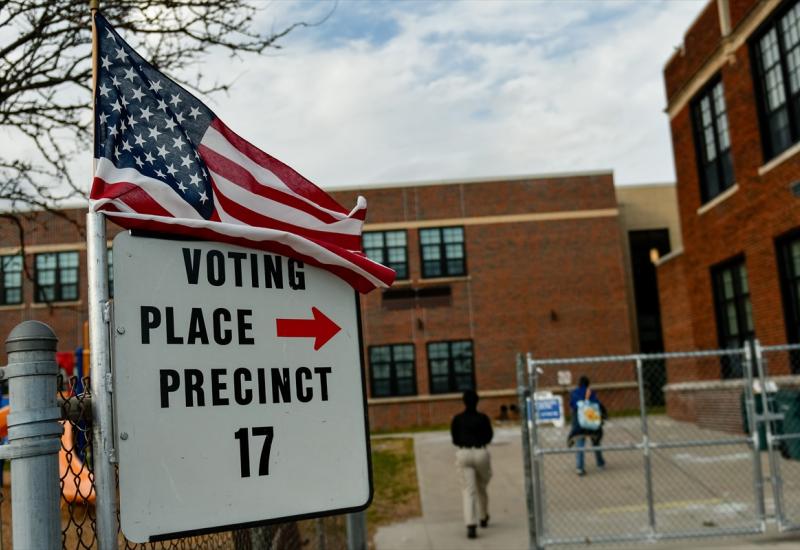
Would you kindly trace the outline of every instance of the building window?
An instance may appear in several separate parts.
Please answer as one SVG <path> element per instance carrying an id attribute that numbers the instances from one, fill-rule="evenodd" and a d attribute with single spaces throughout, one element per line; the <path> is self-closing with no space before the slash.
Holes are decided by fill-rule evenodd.
<path id="1" fill-rule="evenodd" d="M 692 106 L 695 138 L 700 176 L 702 202 L 706 202 L 712 199 L 728 188 L 733 185 L 733 169 L 731 156 L 729 130 L 723 84 L 720 80 L 716 80 L 702 92 L 694 101 Z"/>
<path id="2" fill-rule="evenodd" d="M 782 289 L 788 341 L 792 343 L 800 343 L 800 232 L 794 232 L 787 237 L 778 240 L 777 244 L 781 285 Z"/>
<path id="3" fill-rule="evenodd" d="M 754 338 L 754 330 L 748 280 L 746 266 L 743 258 L 739 258 L 716 267 L 712 271 L 719 341 L 722 348 L 738 348 Z M 722 363 L 722 377 L 727 378 L 742 377 L 742 364 L 738 358 L 726 358 Z"/>
<path id="4" fill-rule="evenodd" d="M 394 231 L 381 231 L 367 232 L 363 233 L 363 245 L 365 254 L 371 259 L 395 270 L 396 272 L 396 279 L 401 280 L 408 279 L 407 240 L 406 230 L 396 230 Z"/>
<path id="5" fill-rule="evenodd" d="M 437 342 L 428 343 L 427 347 L 430 376 L 430 390 L 431 394 L 461 392 L 465 390 L 475 388 L 473 353 L 473 346 L 472 341 Z"/>
<path id="6" fill-rule="evenodd" d="M 79 259 L 78 252 L 40 253 L 35 256 L 36 279 L 35 288 L 36 302 L 70 301 L 79 299 L 78 286 L 79 281 L 78 272 Z"/>
<path id="7" fill-rule="evenodd" d="M 760 97 L 760 103 L 762 130 L 762 140 L 766 160 L 775 157 L 800 139 L 800 2 L 795 2 L 786 9 L 778 12 L 776 18 L 757 36 L 752 49 L 755 60 L 757 84 L 756 88 Z"/>
<path id="8" fill-rule="evenodd" d="M 466 262 L 464 242 L 464 232 L 463 227 L 445 227 L 443 228 L 420 229 L 419 234 L 422 265 L 422 277 L 426 278 L 450 276 L 461 276 L 466 274 Z"/>
<path id="9" fill-rule="evenodd" d="M 417 391 L 416 386 L 414 348 L 413 344 L 398 344 L 396 345 L 373 346 L 369 348 L 371 392 L 371 397 L 382 397 L 416 395 Z"/>
<path id="10" fill-rule="evenodd" d="M 2 289 L 0 289 L 0 305 L 5 305 L 20 304 L 22 301 L 22 255 L 9 255 L 7 256 L 0 256 L 0 268 L 2 271 L 0 274 L 0 280 L 2 283 Z"/>

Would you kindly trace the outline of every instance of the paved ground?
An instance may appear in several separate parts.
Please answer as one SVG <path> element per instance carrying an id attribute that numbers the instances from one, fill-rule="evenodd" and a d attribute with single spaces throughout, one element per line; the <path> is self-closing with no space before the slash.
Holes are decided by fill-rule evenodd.
<path id="1" fill-rule="evenodd" d="M 489 488 L 491 521 L 488 529 L 481 529 L 477 540 L 467 540 L 461 517 L 461 499 L 453 448 L 446 431 L 414 434 L 423 517 L 379 529 L 375 539 L 377 550 L 527 549 L 527 525 L 519 428 L 498 428 L 491 448 L 494 476 Z M 661 532 L 672 533 L 691 531 L 706 534 L 716 529 L 744 529 L 756 527 L 752 456 L 745 445 L 721 445 L 717 446 L 667 449 L 655 451 L 652 462 L 657 524 Z M 587 476 L 579 478 L 575 475 L 573 455 L 548 455 L 545 465 L 548 537 L 558 538 L 610 536 L 646 530 L 648 523 L 644 484 L 644 463 L 640 451 L 607 453 L 605 471 L 597 471 L 591 454 L 587 453 Z M 625 548 L 681 549 L 728 548 L 739 550 L 765 548 L 800 549 L 800 537 L 746 536 L 725 539 L 696 539 L 686 542 L 652 544 L 636 543 Z M 652 419 L 650 428 L 655 440 L 697 439 L 716 440 L 730 436 L 662 418 Z M 785 498 L 790 513 L 800 522 L 800 461 L 780 461 L 785 477 Z M 641 437 L 636 419 L 611 420 L 606 428 L 607 444 L 634 441 Z M 543 444 L 562 447 L 566 432 L 549 427 L 542 435 Z M 767 487 L 767 513 L 772 512 L 770 492 Z M 765 454 L 763 468 L 767 471 Z"/>

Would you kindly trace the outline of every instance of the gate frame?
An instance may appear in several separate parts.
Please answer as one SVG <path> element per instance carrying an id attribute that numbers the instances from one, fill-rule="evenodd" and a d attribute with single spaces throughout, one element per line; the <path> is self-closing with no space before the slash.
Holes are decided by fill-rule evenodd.
<path id="1" fill-rule="evenodd" d="M 695 538 L 708 538 L 738 535 L 763 534 L 766 530 L 766 514 L 761 457 L 758 444 L 759 422 L 767 422 L 767 437 L 772 480 L 779 479 L 780 471 L 772 467 L 775 462 L 771 441 L 780 439 L 772 436 L 767 415 L 755 415 L 755 398 L 753 388 L 755 365 L 758 369 L 762 389 L 766 387 L 763 374 L 763 349 L 756 341 L 739 348 L 646 354 L 613 355 L 548 359 L 534 359 L 530 351 L 526 355 L 528 382 L 527 395 L 533 396 L 537 390 L 539 374 L 543 373 L 541 366 L 569 365 L 620 362 L 631 362 L 635 364 L 643 440 L 639 443 L 604 445 L 592 448 L 598 451 L 641 451 L 643 455 L 649 532 L 590 537 L 550 537 L 547 533 L 547 516 L 543 469 L 544 456 L 556 454 L 575 454 L 580 450 L 567 447 L 559 448 L 543 448 L 539 446 L 538 427 L 535 418 L 522 417 L 527 424 L 528 445 L 532 454 L 531 463 L 530 487 L 532 492 L 533 514 L 529 513 L 529 522 L 532 515 L 535 525 L 529 526 L 530 548 L 540 549 L 550 545 L 627 542 L 649 542 Z M 657 528 L 652 478 L 651 450 L 658 449 L 733 445 L 748 445 L 752 451 L 754 504 L 755 508 L 754 527 L 721 528 L 692 531 L 661 533 Z M 652 442 L 649 437 L 642 368 L 644 360 L 660 360 L 727 356 L 738 356 L 743 359 L 745 406 L 751 435 L 711 440 L 691 440 L 664 442 Z M 766 407 L 766 394 L 762 391 L 763 403 Z M 776 499 L 776 511 L 782 509 Z M 790 527 L 800 530 L 800 524 Z M 779 527 L 784 530 L 779 518 Z M 800 349 L 800 345 L 790 349 Z"/>

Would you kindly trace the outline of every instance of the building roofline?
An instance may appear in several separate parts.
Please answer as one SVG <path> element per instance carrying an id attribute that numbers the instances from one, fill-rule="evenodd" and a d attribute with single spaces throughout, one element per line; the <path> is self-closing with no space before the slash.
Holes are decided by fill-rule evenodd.
<path id="1" fill-rule="evenodd" d="M 629 184 L 623 183 L 615 183 L 615 189 L 638 189 L 642 188 L 665 187 L 676 187 L 676 182 L 672 181 L 668 182 L 653 182 L 633 183 Z"/>
<path id="2" fill-rule="evenodd" d="M 369 190 L 374 189 L 384 189 L 449 185 L 481 183 L 552 179 L 557 178 L 582 177 L 613 175 L 613 169 L 603 169 L 599 170 L 568 172 L 560 172 L 504 176 L 490 176 L 474 178 L 461 178 L 430 180 L 425 180 L 406 182 L 371 183 L 359 185 L 349 185 L 340 187 L 327 186 L 323 189 L 331 192 Z"/>

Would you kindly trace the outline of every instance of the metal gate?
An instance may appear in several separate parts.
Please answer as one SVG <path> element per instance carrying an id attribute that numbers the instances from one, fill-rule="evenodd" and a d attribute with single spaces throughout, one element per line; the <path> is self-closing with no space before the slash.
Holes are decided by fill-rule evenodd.
<path id="1" fill-rule="evenodd" d="M 532 548 L 566 544 L 589 544 L 757 534 L 765 531 L 768 520 L 775 520 L 781 530 L 800 528 L 800 377 L 791 374 L 800 368 L 800 345 L 761 347 L 758 343 L 739 349 L 639 355 L 587 357 L 559 359 L 518 358 L 517 364 L 521 403 L 529 413 L 523 425 L 523 450 L 525 460 Z M 570 411 L 570 395 L 582 376 L 588 377 L 592 389 L 606 411 L 600 437 L 570 437 L 571 423 L 532 422 L 534 403 L 563 399 L 563 410 Z M 720 373 L 741 377 L 721 379 Z"/>

